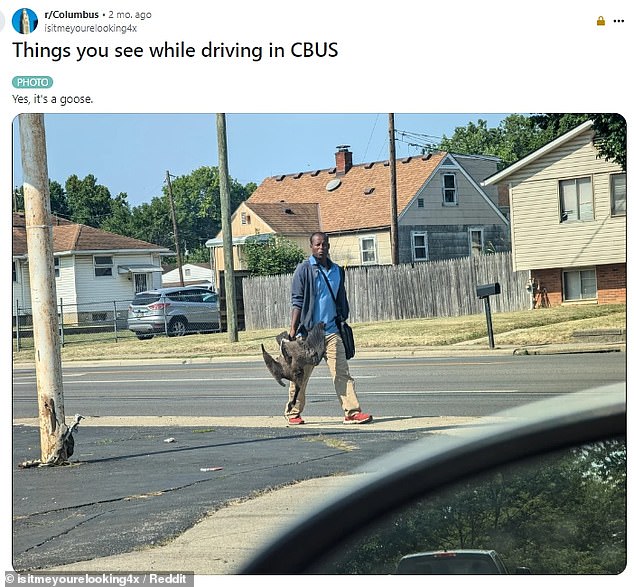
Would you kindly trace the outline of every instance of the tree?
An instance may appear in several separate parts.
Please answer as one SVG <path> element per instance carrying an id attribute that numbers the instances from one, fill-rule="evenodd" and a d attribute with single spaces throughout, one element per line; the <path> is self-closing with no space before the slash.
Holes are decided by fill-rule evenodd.
<path id="1" fill-rule="evenodd" d="M 543 133 L 531 118 L 523 115 L 514 114 L 505 118 L 497 128 L 489 129 L 486 120 L 478 119 L 477 124 L 471 123 L 464 127 L 457 127 L 451 138 L 444 136 L 440 143 L 439 148 L 453 153 L 486 155 L 500 158 L 504 167 L 513 163 L 527 154 L 545 144 Z"/>
<path id="2" fill-rule="evenodd" d="M 293 272 L 298 264 L 304 259 L 305 253 L 299 246 L 283 236 L 276 235 L 267 239 L 262 238 L 259 234 L 246 240 L 243 251 L 243 256 L 251 274 L 260 276 L 284 274 Z"/>
<path id="3" fill-rule="evenodd" d="M 593 127 L 596 132 L 594 143 L 599 153 L 599 157 L 603 158 L 607 161 L 612 161 L 622 166 L 626 171 L 626 150 L 627 146 L 626 121 L 622 115 L 614 113 L 596 113 L 592 114 L 537 114 L 532 117 L 538 126 L 555 138 L 588 120 L 593 120 Z"/>
<path id="4" fill-rule="evenodd" d="M 63 187 L 56 180 L 49 180 L 49 186 L 51 213 L 57 216 L 68 219 L 70 216 L 70 212 Z M 22 186 L 21 186 L 13 190 L 13 211 L 15 212 L 24 210 L 24 191 Z"/>
<path id="5" fill-rule="evenodd" d="M 133 222 L 132 211 L 127 200 L 127 194 L 122 192 L 111 201 L 110 206 L 110 214 L 100 225 L 101 229 L 117 234 L 134 237 L 135 233 L 135 229 Z"/>
<path id="6" fill-rule="evenodd" d="M 15 212 L 24 211 L 24 196 L 23 187 L 21 186 L 13 189 L 12 200 L 12 211 Z"/>
<path id="7" fill-rule="evenodd" d="M 50 195 L 51 213 L 66 219 L 70 218 L 70 210 L 64 188 L 60 183 L 54 180 L 49 180 L 49 187 Z"/>
<path id="8" fill-rule="evenodd" d="M 95 176 L 91 174 L 81 179 L 75 173 L 67 178 L 64 187 L 56 181 L 50 181 L 51 209 L 52 213 L 77 223 L 84 224 L 118 234 L 132 237 L 175 250 L 175 245 L 167 192 L 165 187 L 162 195 L 154 197 L 150 202 L 131 208 L 126 192 L 121 192 L 113 199 L 108 188 L 97 183 Z M 175 178 L 172 183 L 174 201 L 181 247 L 189 251 L 188 259 L 192 261 L 208 261 L 209 254 L 203 243 L 219 232 L 221 223 L 218 167 L 202 167 L 189 174 Z M 244 186 L 231 179 L 231 212 L 258 187 L 252 182 Z M 15 211 L 23 209 L 23 187 L 18 187 L 13 190 L 13 206 Z"/>
<path id="9" fill-rule="evenodd" d="M 74 174 L 67 179 L 65 185 L 66 197 L 70 213 L 71 220 L 74 222 L 94 227 L 99 228 L 106 218 L 110 215 L 112 202 L 110 193 L 107 187 L 97 184 L 96 178 L 91 174 L 87 175 L 82 181 Z"/>
<path id="10" fill-rule="evenodd" d="M 488 129 L 487 122 L 481 119 L 464 127 L 457 127 L 450 138 L 444 136 L 439 145 L 440 149 L 454 153 L 487 155 L 498 157 L 503 161 L 501 167 L 506 167 L 588 120 L 593 120 L 596 133 L 594 142 L 599 152 L 599 157 L 619 163 L 625 170 L 626 152 L 626 121 L 620 114 L 535 114 L 528 116 L 513 114 L 504 119 L 497 128 Z"/>
<path id="11" fill-rule="evenodd" d="M 344 546 L 345 560 L 338 559 L 319 572 L 342 573 L 392 573 L 401 556 L 416 552 L 459 548 L 496 549 L 510 568 L 527 565 L 536 574 L 616 574 L 623 571 L 626 561 L 626 448 L 624 439 L 601 442 L 538 458 L 532 462 L 506 467 L 478 478 L 468 478 L 415 504 L 385 520 L 381 520 L 375 531 L 366 531 L 359 540 Z"/>
<path id="12" fill-rule="evenodd" d="M 170 216 L 169 204 L 166 198 L 162 197 L 154 197 L 149 204 L 147 202 L 133 208 L 132 213 L 131 226 L 132 236 L 136 238 L 174 250 L 173 229 Z"/>
<path id="13" fill-rule="evenodd" d="M 220 193 L 220 183 L 218 168 L 204 166 L 187 175 L 177 177 L 172 180 L 172 191 L 181 247 L 190 251 L 192 258 L 204 257 L 208 259 L 209 255 L 205 250 L 204 243 L 219 232 L 221 228 Z M 256 187 L 252 182 L 244 186 L 232 179 L 230 183 L 231 196 L 230 207 L 232 214 L 240 203 L 248 198 Z M 164 195 L 162 199 L 167 201 L 167 186 L 163 188 Z M 174 249 L 175 244 L 172 236 L 169 246 Z M 172 234 L 172 227 L 168 232 Z"/>

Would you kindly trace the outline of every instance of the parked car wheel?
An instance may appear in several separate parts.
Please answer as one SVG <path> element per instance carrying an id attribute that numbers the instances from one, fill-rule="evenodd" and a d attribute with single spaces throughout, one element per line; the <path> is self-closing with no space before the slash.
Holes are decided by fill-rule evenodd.
<path id="1" fill-rule="evenodd" d="M 168 336 L 182 336 L 186 334 L 187 330 L 187 322 L 182 318 L 176 318 L 169 322 L 168 329 Z"/>
<path id="2" fill-rule="evenodd" d="M 138 334 L 137 332 L 136 337 L 140 340 L 148 340 L 153 338 L 155 336 L 152 334 Z"/>

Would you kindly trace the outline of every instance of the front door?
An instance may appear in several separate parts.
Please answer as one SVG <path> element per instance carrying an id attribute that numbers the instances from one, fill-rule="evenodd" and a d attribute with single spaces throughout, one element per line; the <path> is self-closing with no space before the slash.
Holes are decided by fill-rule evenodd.
<path id="1" fill-rule="evenodd" d="M 133 273 L 134 279 L 134 290 L 135 294 L 144 291 L 148 290 L 147 283 L 147 273 Z"/>

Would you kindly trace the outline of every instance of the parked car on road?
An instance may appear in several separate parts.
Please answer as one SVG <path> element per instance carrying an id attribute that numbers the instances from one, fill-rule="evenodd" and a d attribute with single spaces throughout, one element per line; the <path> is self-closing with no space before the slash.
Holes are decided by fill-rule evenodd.
<path id="1" fill-rule="evenodd" d="M 220 330 L 220 315 L 218 295 L 213 290 L 203 287 L 188 286 L 182 287 L 163 288 L 141 292 L 136 294 L 128 309 L 128 328 L 135 333 L 140 340 L 150 339 L 156 334 L 164 333 L 170 336 L 181 336 L 189 332 L 211 332 Z"/>
<path id="2" fill-rule="evenodd" d="M 516 574 L 615 575 L 625 571 L 627 559 L 626 472 L 626 423 L 625 383 L 619 383 L 550 398 L 497 414 L 495 420 L 472 429 L 455 429 L 449 435 L 425 434 L 421 439 L 369 463 L 356 472 L 361 480 L 301 517 L 257 553 L 239 572 L 249 575 L 280 574 L 414 574 L 430 572 L 417 564 L 425 552 L 454 548 L 494 546 Z M 436 558 L 455 563 L 433 571 L 450 574 L 456 571 L 459 550 L 455 554 L 440 554 Z M 461 572 L 471 574 L 477 571 L 464 568 Z"/>

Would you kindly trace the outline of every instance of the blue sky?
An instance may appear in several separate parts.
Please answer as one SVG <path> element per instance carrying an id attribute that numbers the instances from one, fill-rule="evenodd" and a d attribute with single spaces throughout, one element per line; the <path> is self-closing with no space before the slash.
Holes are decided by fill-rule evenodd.
<path id="1" fill-rule="evenodd" d="M 217 166 L 216 114 L 47 114 L 45 118 L 49 177 L 63 184 L 72 173 L 82 178 L 92 173 L 99 183 L 108 187 L 113 197 L 126 191 L 130 205 L 135 206 L 161 195 L 167 169 L 175 176 L 185 175 L 204 165 Z M 243 185 L 249 182 L 259 183 L 268 176 L 334 167 L 334 154 L 338 145 L 350 145 L 354 163 L 384 160 L 389 157 L 388 130 L 388 114 L 226 114 L 229 167 L 229 174 Z M 490 127 L 496 127 L 507 114 L 401 114 L 395 113 L 395 130 L 437 137 L 452 134 L 455 127 L 485 119 Z M 22 184 L 17 119 L 14 123 L 14 186 Z M 396 141 L 397 157 L 421 154 L 421 149 L 408 143 L 416 140 Z"/>

